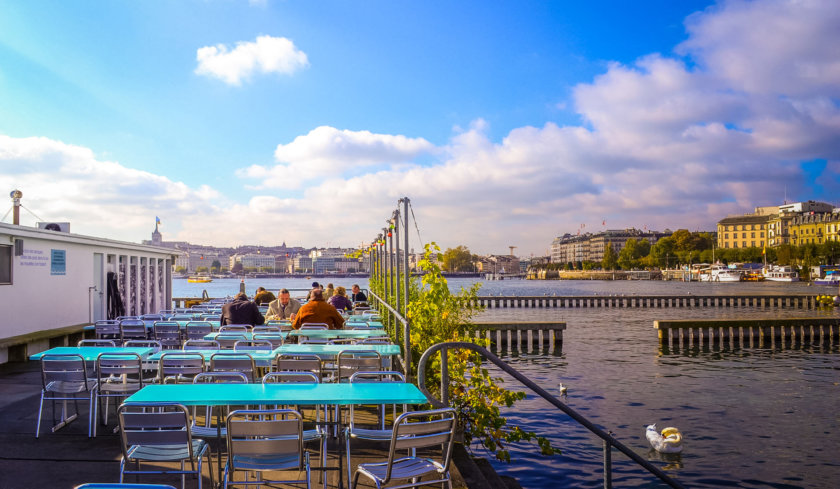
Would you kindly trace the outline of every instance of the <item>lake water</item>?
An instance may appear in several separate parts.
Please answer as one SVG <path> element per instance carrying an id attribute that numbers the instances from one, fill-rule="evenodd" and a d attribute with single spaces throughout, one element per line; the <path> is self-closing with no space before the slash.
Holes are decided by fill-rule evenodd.
<path id="1" fill-rule="evenodd" d="M 551 391 L 561 382 L 569 388 L 565 402 L 645 457 L 653 461 L 690 488 L 840 488 L 840 350 L 837 344 L 794 349 L 698 349 L 662 354 L 652 322 L 658 319 L 833 316 L 838 313 L 788 309 L 778 310 L 743 307 L 734 308 L 615 309 L 611 308 L 571 309 L 531 308 L 488 309 L 479 320 L 567 321 L 562 349 L 553 351 L 503 352 L 503 359 Z M 525 488 L 602 487 L 602 448 L 599 440 L 545 402 L 531 395 L 506 414 L 510 422 L 548 436 L 564 453 L 552 458 L 539 457 L 537 448 L 525 446 L 512 449 L 512 464 L 496 464 L 497 471 L 515 476 Z M 649 281 L 513 281 L 484 282 L 480 295 L 734 294 L 837 293 L 837 287 L 810 287 L 806 284 L 756 283 L 722 284 Z M 651 451 L 644 436 L 646 424 L 678 427 L 685 437 L 683 454 L 666 457 Z M 615 451 L 613 455 L 614 487 L 667 487 Z M 187 284 L 185 280 L 173 280 L 174 296 L 199 296 L 204 288 L 212 297 L 237 293 L 239 280 L 219 280 L 209 284 Z M 277 287 L 307 288 L 313 280 L 298 279 L 286 280 L 247 280 L 246 289 L 250 295 L 260 284 L 276 292 Z M 336 279 L 334 285 L 368 284 L 360 279 Z M 476 282 L 472 279 L 452 279 L 449 286 L 456 288 Z"/>

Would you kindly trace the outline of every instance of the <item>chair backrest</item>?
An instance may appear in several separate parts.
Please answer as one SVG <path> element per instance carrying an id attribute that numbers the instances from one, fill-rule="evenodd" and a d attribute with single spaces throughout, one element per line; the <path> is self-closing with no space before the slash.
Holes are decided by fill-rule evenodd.
<path id="1" fill-rule="evenodd" d="M 106 338 L 120 338 L 120 329 L 118 320 L 99 320 L 94 323 L 96 337 L 101 339 Z"/>
<path id="2" fill-rule="evenodd" d="M 100 353 L 97 358 L 96 364 L 97 378 L 99 383 L 98 388 L 100 393 L 106 393 L 110 391 L 126 394 L 130 392 L 135 392 L 143 388 L 142 360 L 139 355 L 132 353 Z M 116 382 L 107 382 L 115 378 L 118 378 Z"/>
<path id="3" fill-rule="evenodd" d="M 373 337 L 365 338 L 360 340 L 355 344 L 392 344 L 391 339 L 386 336 L 382 336 L 378 337 Z"/>
<path id="4" fill-rule="evenodd" d="M 220 327 L 219 332 L 250 332 L 252 328 L 252 325 L 242 324 L 229 324 Z"/>
<path id="5" fill-rule="evenodd" d="M 241 372 L 225 371 L 218 372 L 203 372 L 196 375 L 193 379 L 193 384 L 208 383 L 222 383 L 243 384 L 249 382 L 248 376 Z"/>
<path id="6" fill-rule="evenodd" d="M 134 339 L 147 339 L 147 329 L 144 321 L 137 319 L 126 319 L 120 321 L 121 339 L 124 341 Z"/>
<path id="7" fill-rule="evenodd" d="M 254 333 L 252 337 L 253 341 L 266 341 L 271 343 L 273 349 L 280 347 L 284 342 L 283 338 L 276 333 L 268 333 L 264 334 Z"/>
<path id="8" fill-rule="evenodd" d="M 154 338 L 161 343 L 162 347 L 179 349 L 181 346 L 181 333 L 179 324 L 174 321 L 156 321 L 154 324 Z"/>
<path id="9" fill-rule="evenodd" d="M 174 487 L 169 485 L 159 484 L 145 484 L 123 483 L 87 483 L 75 487 L 74 489 L 177 489 Z"/>
<path id="10" fill-rule="evenodd" d="M 172 321 L 190 321 L 194 319 L 193 315 L 191 314 L 175 314 L 166 318 L 167 320 Z"/>
<path id="11" fill-rule="evenodd" d="M 338 381 L 349 380 L 355 372 L 363 371 L 367 372 L 381 370 L 381 356 L 378 352 L 370 350 L 343 350 L 337 356 L 337 363 Z"/>
<path id="12" fill-rule="evenodd" d="M 42 386 L 44 390 L 66 390 L 73 391 L 77 387 L 88 392 L 92 387 L 87 381 L 87 367 L 86 362 L 82 356 L 78 354 L 57 355 L 55 354 L 46 354 L 41 357 Z"/>
<path id="13" fill-rule="evenodd" d="M 185 327 L 186 339 L 191 340 L 202 340 L 206 335 L 211 333 L 213 329 L 211 323 L 206 321 L 189 321 Z"/>
<path id="14" fill-rule="evenodd" d="M 126 460 L 130 460 L 129 454 L 132 446 L 170 446 L 173 451 L 180 447 L 187 450 L 194 468 L 195 456 L 192 445 L 192 438 L 189 420 L 189 414 L 185 406 L 174 403 L 152 403 L 148 404 L 122 404 L 118 410 L 123 455 Z"/>
<path id="15" fill-rule="evenodd" d="M 282 372 L 271 372 L 266 374 L 262 379 L 262 384 L 275 383 L 320 383 L 320 378 L 315 373 L 309 372 L 304 372 L 284 371 Z"/>
<path id="16" fill-rule="evenodd" d="M 397 453 L 405 450 L 432 447 L 439 448 L 443 445 L 440 464 L 444 473 L 448 470 L 449 463 L 451 459 L 452 445 L 454 439 L 455 423 L 455 410 L 451 408 L 444 408 L 435 410 L 410 412 L 402 414 L 395 420 L 392 435 L 386 471 L 383 484 L 387 483 L 391 478 L 393 463 L 396 457 L 403 456 Z"/>
<path id="17" fill-rule="evenodd" d="M 322 378 L 322 366 L 320 358 L 315 355 L 288 355 L 282 354 L 277 357 L 275 367 L 275 371 L 280 372 L 286 371 L 295 372 L 310 372 L 315 374 L 319 379 Z"/>
<path id="18" fill-rule="evenodd" d="M 301 326 L 300 330 L 324 330 L 329 329 L 329 326 L 325 323 L 303 323 Z"/>
<path id="19" fill-rule="evenodd" d="M 271 342 L 263 340 L 256 339 L 254 340 L 241 340 L 236 342 L 234 346 L 234 351 L 264 351 L 271 352 L 274 348 Z"/>
<path id="20" fill-rule="evenodd" d="M 160 383 L 166 383 L 168 377 L 175 377 L 176 382 L 180 378 L 188 377 L 191 381 L 192 377 L 204 371 L 204 358 L 200 353 L 180 352 L 162 353 L 159 361 L 158 376 Z"/>
<path id="21" fill-rule="evenodd" d="M 159 341 L 153 340 L 128 340 L 122 346 L 128 347 L 153 348 L 155 352 L 161 351 L 162 347 Z"/>
<path id="22" fill-rule="evenodd" d="M 78 342 L 77 347 L 116 347 L 116 344 L 114 340 L 98 339 L 83 339 Z"/>
<path id="23" fill-rule="evenodd" d="M 302 418 L 301 414 L 294 410 L 280 409 L 268 409 L 264 410 L 239 410 L 231 412 L 226 418 L 228 454 L 236 469 L 236 460 L 240 459 L 273 457 L 278 459 L 296 455 L 298 459 L 299 470 L 304 470 L 305 466 L 304 458 Z"/>
<path id="24" fill-rule="evenodd" d="M 221 333 L 215 336 L 215 341 L 219 344 L 221 349 L 234 349 L 236 343 L 240 341 L 244 341 L 248 338 L 243 334 L 233 334 L 231 331 L 226 333 Z"/>
<path id="25" fill-rule="evenodd" d="M 212 354 L 210 358 L 210 371 L 215 372 L 239 372 L 245 374 L 248 378 L 250 382 L 254 380 L 256 368 L 253 358 L 250 354 L 242 352 L 230 352 Z"/>
<path id="26" fill-rule="evenodd" d="M 269 320 L 265 322 L 265 326 L 275 326 L 279 327 L 281 332 L 284 331 L 291 331 L 292 329 L 291 321 L 287 320 Z"/>
<path id="27" fill-rule="evenodd" d="M 145 314 L 140 316 L 140 319 L 148 321 L 161 321 L 167 318 L 162 314 Z"/>
<path id="28" fill-rule="evenodd" d="M 257 333 L 280 333 L 280 325 L 272 325 L 270 326 L 254 326 L 252 332 L 256 334 Z"/>
<path id="29" fill-rule="evenodd" d="M 183 350 L 190 350 L 194 351 L 199 350 L 217 350 L 221 349 L 220 344 L 216 341 L 212 340 L 194 339 L 196 340 L 191 339 L 184 342 Z"/>

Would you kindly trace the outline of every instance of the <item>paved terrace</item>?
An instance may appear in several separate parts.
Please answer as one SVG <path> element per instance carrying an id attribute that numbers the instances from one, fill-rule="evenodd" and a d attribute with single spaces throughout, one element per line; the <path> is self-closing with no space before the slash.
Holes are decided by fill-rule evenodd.
<path id="1" fill-rule="evenodd" d="M 30 489 L 34 488 L 67 489 L 86 482 L 117 482 L 119 478 L 120 442 L 117 434 L 112 433 L 116 420 L 111 410 L 108 429 L 100 428 L 97 438 L 87 438 L 87 403 L 79 404 L 82 415 L 68 426 L 55 433 L 50 433 L 51 419 L 50 407 L 46 404 L 40 439 L 34 437 L 40 391 L 40 374 L 38 362 L 11 362 L 0 366 L 0 489 Z M 501 487 L 497 484 L 481 479 L 481 471 L 475 474 L 476 466 L 456 452 L 464 476 L 453 463 L 452 475 L 455 487 Z M 375 443 L 353 442 L 354 463 L 386 459 L 388 450 Z M 180 488 L 180 477 L 149 475 L 139 482 L 169 484 Z M 338 447 L 335 440 L 331 439 L 328 450 L 329 454 L 328 465 L 334 467 L 338 466 Z M 328 488 L 338 488 L 337 471 L 329 471 Z M 313 471 L 312 488 L 320 488 L 318 472 Z M 197 487 L 196 481 L 187 478 L 187 488 Z M 312 464 L 317 466 L 317 453 L 311 453 Z M 205 487 L 209 487 L 209 477 L 204 473 Z M 136 482 L 130 476 L 125 482 Z M 492 473 L 498 483 L 498 476 Z"/>

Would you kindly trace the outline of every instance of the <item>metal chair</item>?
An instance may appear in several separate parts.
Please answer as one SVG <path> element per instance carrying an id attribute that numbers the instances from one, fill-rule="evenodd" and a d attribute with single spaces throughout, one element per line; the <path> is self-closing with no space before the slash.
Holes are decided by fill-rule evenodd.
<path id="1" fill-rule="evenodd" d="M 328 324 L 324 323 L 303 323 L 300 329 L 303 330 L 325 330 L 329 329 L 329 328 Z"/>
<path id="2" fill-rule="evenodd" d="M 378 489 L 393 481 L 407 481 L 392 488 L 416 487 L 422 485 L 447 483 L 448 487 L 452 488 L 451 478 L 449 470 L 455 426 L 455 410 L 451 408 L 404 413 L 398 417 L 394 424 L 387 461 L 379 463 L 363 463 L 356 468 L 352 489 L 357 488 L 359 476 L 364 476 L 372 480 Z M 431 448 L 440 449 L 443 444 L 440 457 L 425 457 L 416 455 L 418 449 Z M 396 451 L 410 450 L 415 454 L 396 459 Z M 433 480 L 418 480 L 418 478 L 430 474 L 437 475 Z"/>
<path id="3" fill-rule="evenodd" d="M 345 430 L 346 455 L 348 484 L 351 479 L 352 473 L 350 441 L 354 439 L 387 442 L 391 440 L 393 433 L 393 428 L 386 428 L 385 424 L 386 412 L 385 405 L 379 405 L 379 422 L 376 428 L 362 428 L 357 425 L 355 417 L 357 406 L 350 404 L 349 409 L 349 422 Z M 400 372 L 388 371 L 379 371 L 377 372 L 357 372 L 351 376 L 350 383 L 362 383 L 405 382 L 405 377 Z M 393 405 L 393 419 L 397 420 L 397 405 Z M 402 412 L 407 412 L 407 405 L 402 404 Z"/>
<path id="4" fill-rule="evenodd" d="M 77 344 L 78 347 L 116 347 L 116 343 L 114 340 L 96 339 L 82 339 Z"/>
<path id="5" fill-rule="evenodd" d="M 215 337 L 215 341 L 219 344 L 221 349 L 226 350 L 232 350 L 237 342 L 247 340 L 247 337 L 243 334 L 235 334 L 228 332 L 226 333 L 220 333 Z"/>
<path id="6" fill-rule="evenodd" d="M 186 323 L 185 330 L 185 336 L 187 340 L 203 340 L 206 335 L 212 333 L 213 329 L 212 324 L 207 321 L 191 321 Z"/>
<path id="7" fill-rule="evenodd" d="M 192 422 L 191 429 L 194 437 L 205 439 L 215 439 L 221 442 L 226 436 L 226 428 L 223 421 L 229 413 L 229 406 L 203 406 L 203 423 L 199 422 L 201 406 L 192 406 Z M 245 384 L 249 382 L 248 378 L 245 374 L 238 372 L 204 372 L 195 376 L 193 380 L 194 384 L 220 383 L 237 384 Z M 218 471 L 220 475 L 222 472 L 222 449 L 220 447 Z M 215 416 L 216 422 L 212 422 Z M 220 414 L 224 411 L 224 415 Z"/>
<path id="8" fill-rule="evenodd" d="M 154 324 L 154 338 L 158 341 L 164 349 L 181 349 L 181 332 L 179 324 L 174 321 L 156 321 Z"/>
<path id="9" fill-rule="evenodd" d="M 315 470 L 326 471 L 327 463 L 326 459 L 327 449 L 327 431 L 320 425 L 322 408 L 326 417 L 326 407 L 322 405 L 315 405 L 316 414 L 315 429 L 303 430 L 302 434 L 304 443 L 312 441 L 320 441 L 319 448 L 319 460 L 322 465 Z M 320 379 L 313 373 L 307 372 L 272 372 L 265 375 L 262 380 L 262 384 L 279 383 L 319 383 Z M 275 410 L 283 408 L 290 409 L 301 412 L 296 404 L 291 406 L 274 406 Z M 326 474 L 322 473 L 322 481 L 325 489 L 327 485 Z"/>
<path id="10" fill-rule="evenodd" d="M 356 344 L 392 344 L 390 337 L 384 336 L 380 336 L 376 337 L 370 337 L 362 339 L 357 341 Z"/>
<path id="11" fill-rule="evenodd" d="M 191 339 L 186 341 L 183 346 L 183 350 L 188 351 L 211 350 L 220 350 L 221 348 L 220 344 L 214 340 L 209 340 L 197 339 L 195 340 Z"/>
<path id="12" fill-rule="evenodd" d="M 110 339 L 119 342 L 120 340 L 120 330 L 119 325 L 120 321 L 116 320 L 99 320 L 94 323 L 95 333 L 97 339 Z"/>
<path id="13" fill-rule="evenodd" d="M 296 484 L 305 483 L 307 488 L 311 488 L 311 472 L 308 452 L 303 449 L 302 418 L 298 411 L 269 409 L 267 410 L 238 410 L 229 414 L 226 421 L 227 429 L 228 460 L 224 472 L 224 489 L 231 485 Z M 305 479 L 265 480 L 262 477 L 265 472 L 282 470 L 305 471 Z M 233 481 L 236 471 L 257 472 L 258 478 L 253 481 Z"/>
<path id="14" fill-rule="evenodd" d="M 138 347 L 142 348 L 144 347 L 149 348 L 153 348 L 155 353 L 162 350 L 162 346 L 158 341 L 154 340 L 130 340 L 124 343 L 123 347 Z"/>
<path id="15" fill-rule="evenodd" d="M 166 319 L 166 317 L 162 314 L 144 314 L 140 316 L 140 320 L 141 319 L 145 321 L 162 321 Z"/>
<path id="16" fill-rule="evenodd" d="M 76 419 L 79 413 L 78 402 L 80 400 L 89 402 L 89 416 L 88 437 L 92 437 L 92 430 L 94 411 L 94 393 L 96 389 L 96 381 L 88 376 L 87 364 L 82 356 L 77 354 L 61 355 L 47 354 L 41 357 L 41 370 L 42 386 L 36 430 L 36 438 L 39 437 L 44 400 L 52 400 L 53 426 L 52 431 L 54 432 Z M 61 421 L 55 424 L 55 401 L 62 401 Z M 71 416 L 67 415 L 67 402 L 73 400 L 77 412 Z"/>
<path id="17" fill-rule="evenodd" d="M 267 326 L 263 325 L 261 326 L 254 326 L 252 330 L 253 334 L 262 333 L 280 333 L 280 325 L 271 325 Z"/>
<path id="18" fill-rule="evenodd" d="M 117 399 L 125 398 L 142 389 L 145 383 L 151 383 L 155 379 L 144 379 L 142 360 L 139 355 L 132 353 L 102 353 L 97 356 L 96 367 L 97 388 L 95 392 L 94 413 L 94 419 L 98 418 L 97 414 L 102 417 L 101 422 L 103 426 L 107 426 L 109 403 L 110 398 L 115 398 L 115 409 L 119 406 Z M 93 437 L 97 435 L 97 423 L 93 424 Z M 103 397 L 106 405 L 102 407 Z"/>
<path id="19" fill-rule="evenodd" d="M 259 352 L 257 351 L 269 352 L 273 351 L 274 348 L 271 342 L 265 340 L 255 339 L 253 340 L 243 340 L 237 341 L 234 345 L 234 351 L 250 351 Z"/>
<path id="20" fill-rule="evenodd" d="M 382 362 L 381 356 L 378 352 L 370 350 L 343 350 L 337 356 L 337 382 L 349 381 L 352 375 L 360 371 L 370 372 L 382 370 L 381 366 Z"/>
<path id="21" fill-rule="evenodd" d="M 255 333 L 251 336 L 254 341 L 265 341 L 269 342 L 272 346 L 272 350 L 282 346 L 284 341 L 282 336 L 276 333 L 267 333 L 263 334 Z"/>
<path id="22" fill-rule="evenodd" d="M 142 484 L 120 483 L 88 483 L 77 486 L 73 489 L 175 489 L 175 487 L 169 485 L 155 484 Z"/>
<path id="23" fill-rule="evenodd" d="M 162 354 L 159 361 L 158 372 L 158 382 L 162 384 L 170 382 L 179 383 L 191 383 L 196 375 L 204 371 L 204 358 L 200 353 L 182 352 L 168 352 Z"/>
<path id="24" fill-rule="evenodd" d="M 254 360 L 250 354 L 242 352 L 224 352 L 211 354 L 209 372 L 236 372 L 244 374 L 247 377 L 249 382 L 254 382 L 255 378 L 256 368 Z"/>
<path id="25" fill-rule="evenodd" d="M 319 357 L 315 355 L 292 355 L 282 354 L 277 356 L 275 367 L 275 372 L 309 372 L 315 374 L 319 379 L 323 379 L 322 363 Z"/>
<path id="26" fill-rule="evenodd" d="M 148 404 L 124 404 L 118 409 L 122 446 L 122 458 L 120 464 L 120 483 L 124 480 L 125 474 L 177 474 L 181 475 L 183 489 L 186 474 L 195 474 L 198 479 L 198 488 L 201 489 L 203 481 L 202 475 L 203 459 L 206 455 L 211 486 L 214 487 L 212 452 L 206 441 L 192 438 L 187 408 L 182 405 L 173 403 L 150 403 Z M 141 470 L 141 462 L 180 462 L 181 470 L 151 469 Z M 136 464 L 134 470 L 128 470 L 132 463 Z M 184 468 L 189 462 L 189 469 Z"/>
<path id="27" fill-rule="evenodd" d="M 252 325 L 242 324 L 229 324 L 220 327 L 219 332 L 250 332 L 252 329 Z"/>
<path id="28" fill-rule="evenodd" d="M 130 340 L 144 340 L 148 338 L 146 325 L 141 319 L 126 319 L 120 321 L 120 337 L 122 342 Z"/>

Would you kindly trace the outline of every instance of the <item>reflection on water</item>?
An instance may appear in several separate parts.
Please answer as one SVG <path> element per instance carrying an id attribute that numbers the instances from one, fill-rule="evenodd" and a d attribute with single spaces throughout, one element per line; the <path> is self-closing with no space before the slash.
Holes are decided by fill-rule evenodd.
<path id="1" fill-rule="evenodd" d="M 840 397 L 840 354 L 837 343 L 780 348 L 707 348 L 661 351 L 653 321 L 666 319 L 837 316 L 833 311 L 731 307 L 707 308 L 622 309 L 616 308 L 567 309 L 535 308 L 487 309 L 479 319 L 494 321 L 564 321 L 568 324 L 561 350 L 502 351 L 502 357 L 551 392 L 559 394 L 560 382 L 568 388 L 565 402 L 691 488 L 836 488 L 840 479 L 840 418 L 837 401 Z M 526 446 L 512 451 L 513 464 L 496 465 L 500 471 L 517 477 L 525 488 L 602 487 L 602 448 L 599 440 L 530 392 L 528 398 L 506 414 L 511 422 L 549 436 L 564 452 L 551 460 L 540 457 L 537 448 Z M 668 282 L 528 281 L 485 282 L 480 295 L 701 294 L 735 294 L 836 293 L 837 288 L 775 283 L 720 284 Z M 679 427 L 684 437 L 684 452 L 675 458 L 652 452 L 644 434 L 646 425 Z M 615 487 L 666 487 L 615 451 L 613 455 L 613 479 Z M 206 288 L 212 297 L 238 292 L 239 280 L 222 280 L 207 284 L 190 284 L 176 279 L 173 296 L 197 296 Z M 261 285 L 273 290 L 280 287 L 307 288 L 312 280 L 265 280 L 246 281 L 249 294 Z M 334 285 L 368 285 L 364 280 L 336 279 Z M 450 280 L 452 288 L 470 285 L 474 280 Z"/>

